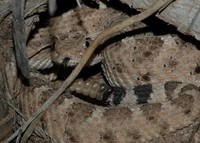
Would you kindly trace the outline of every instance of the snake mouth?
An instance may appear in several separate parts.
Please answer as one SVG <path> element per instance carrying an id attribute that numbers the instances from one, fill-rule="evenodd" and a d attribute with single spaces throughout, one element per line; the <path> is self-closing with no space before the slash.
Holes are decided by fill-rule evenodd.
<path id="1" fill-rule="evenodd" d="M 71 67 L 75 66 L 80 62 L 81 58 L 74 58 L 76 57 L 70 58 L 72 57 L 68 58 L 70 57 L 65 57 L 63 60 L 62 65 L 66 66 L 70 66 Z M 92 66 L 97 64 L 101 62 L 102 58 L 101 54 L 97 54 L 99 55 L 92 55 L 88 61 L 86 65 L 88 66 Z"/>

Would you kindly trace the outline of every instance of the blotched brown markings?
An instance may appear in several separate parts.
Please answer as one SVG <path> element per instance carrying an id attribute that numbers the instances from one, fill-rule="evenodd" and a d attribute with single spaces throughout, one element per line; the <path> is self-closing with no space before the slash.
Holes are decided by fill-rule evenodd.
<path id="1" fill-rule="evenodd" d="M 100 133 L 100 140 L 102 140 L 102 143 L 115 143 L 116 141 L 116 140 L 115 136 L 114 136 L 112 131 L 108 130 L 107 130 L 104 132 Z"/>
<path id="2" fill-rule="evenodd" d="M 200 92 L 200 87 L 195 86 L 197 85 L 191 84 L 189 84 L 185 86 L 181 89 L 181 93 L 186 91 L 189 90 L 199 90 Z"/>
<path id="3" fill-rule="evenodd" d="M 131 140 L 132 138 L 132 142 L 135 142 L 141 138 L 142 138 L 142 133 L 140 133 L 135 129 L 130 129 L 127 133 L 127 138 L 128 136 Z"/>
<path id="4" fill-rule="evenodd" d="M 77 136 L 72 132 L 74 132 L 73 129 L 66 129 L 65 134 L 66 132 L 66 139 L 67 137 L 70 142 L 71 143 L 79 143 L 80 141 L 79 140 L 79 136 Z"/>
<path id="5" fill-rule="evenodd" d="M 185 94 L 181 94 L 183 95 L 177 98 L 173 99 L 172 99 L 171 103 L 172 105 L 176 105 L 177 107 L 182 108 L 184 109 L 184 113 L 187 114 L 189 114 L 191 111 L 192 106 L 194 101 L 194 99 L 192 95 Z"/>
<path id="6" fill-rule="evenodd" d="M 90 115 L 94 112 L 92 111 L 95 111 L 95 107 L 94 106 L 90 106 L 86 104 L 80 103 L 74 103 L 72 107 L 67 112 L 66 110 L 67 114 L 68 119 L 69 117 L 69 122 L 73 124 L 77 122 L 81 122 L 79 121 L 83 122 L 90 117 L 92 116 Z"/>
<path id="7" fill-rule="evenodd" d="M 146 74 L 142 75 L 143 80 L 148 81 L 150 81 L 151 80 L 150 73 L 147 72 Z"/>
<path id="8" fill-rule="evenodd" d="M 172 99 L 173 98 L 172 95 L 173 94 L 175 89 L 177 88 L 180 83 L 181 85 L 181 82 L 173 81 L 169 81 L 164 84 L 165 92 L 166 95 L 168 99 Z"/>
<path id="9" fill-rule="evenodd" d="M 144 112 L 144 116 L 146 116 L 146 119 L 149 120 L 156 120 L 156 119 L 159 115 L 159 113 L 161 109 L 161 103 L 151 103 L 143 105 L 140 109 Z"/>
<path id="10" fill-rule="evenodd" d="M 129 108 L 123 107 L 125 108 L 111 108 L 106 110 L 103 114 L 104 117 L 105 115 L 105 118 L 109 121 L 121 119 L 125 119 L 123 120 L 130 118 L 132 114 L 132 112 Z"/>

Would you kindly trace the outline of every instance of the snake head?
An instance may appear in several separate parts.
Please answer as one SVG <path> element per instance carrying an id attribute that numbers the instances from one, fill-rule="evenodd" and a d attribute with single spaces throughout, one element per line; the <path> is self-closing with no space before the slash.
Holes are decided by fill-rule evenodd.
<path id="1" fill-rule="evenodd" d="M 79 38 L 79 39 L 73 42 L 69 41 L 70 40 L 66 38 L 63 40 L 59 39 L 61 38 L 56 38 L 53 50 L 51 53 L 51 59 L 57 64 L 61 64 L 65 66 L 76 66 L 80 61 L 82 57 L 86 51 L 89 44 L 88 38 L 85 39 L 85 43 L 83 39 L 84 38 Z M 90 66 L 94 65 L 98 63 L 102 60 L 102 58 L 101 54 L 93 54 L 90 58 L 87 63 L 88 66 Z"/>
<path id="2" fill-rule="evenodd" d="M 57 17 L 54 17 L 51 21 L 51 25 L 50 32 L 55 38 L 55 45 L 54 50 L 52 53 L 52 59 L 55 63 L 62 64 L 65 60 L 65 65 L 70 66 L 75 66 L 81 59 L 90 43 L 90 39 L 94 40 L 100 32 L 102 32 L 104 29 L 109 27 L 115 24 L 116 20 L 118 21 L 123 19 L 121 16 L 126 17 L 124 13 L 124 15 L 115 10 L 111 9 L 92 9 L 86 6 L 87 7 L 70 10 Z M 102 58 L 101 55 L 93 55 L 88 62 L 88 65 L 93 65 L 101 61 Z"/>

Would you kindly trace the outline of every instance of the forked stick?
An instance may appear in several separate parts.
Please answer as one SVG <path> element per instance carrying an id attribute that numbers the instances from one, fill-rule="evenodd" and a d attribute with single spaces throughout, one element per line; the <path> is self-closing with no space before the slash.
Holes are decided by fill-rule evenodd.
<path id="1" fill-rule="evenodd" d="M 175 0 L 159 0 L 159 1 L 149 8 L 139 14 L 136 15 L 128 18 L 122 22 L 117 24 L 114 26 L 106 29 L 101 33 L 97 36 L 97 37 L 92 43 L 86 52 L 83 56 L 81 60 L 69 76 L 63 83 L 61 87 L 41 106 L 24 124 L 24 125 L 19 128 L 15 133 L 6 140 L 6 142 L 8 142 L 12 140 L 16 137 L 19 131 L 24 132 L 27 128 L 40 114 L 44 114 L 45 112 L 53 103 L 62 93 L 72 82 L 77 76 L 80 72 L 96 48 L 102 41 L 120 31 L 130 25 L 143 20 L 156 12 L 161 9 L 163 10 L 163 8 L 170 4 L 170 3 Z"/>

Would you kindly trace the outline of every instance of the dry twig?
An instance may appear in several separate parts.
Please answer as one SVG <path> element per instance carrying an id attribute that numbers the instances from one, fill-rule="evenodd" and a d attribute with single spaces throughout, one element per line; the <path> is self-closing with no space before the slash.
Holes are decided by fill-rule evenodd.
<path id="1" fill-rule="evenodd" d="M 25 27 L 24 14 L 25 0 L 19 0 L 17 1 L 13 0 L 12 7 L 13 5 L 13 35 L 15 51 L 16 56 L 17 64 L 22 73 L 24 77 L 29 78 L 29 69 L 28 58 L 26 54 L 27 54 L 26 49 L 25 34 Z"/>

